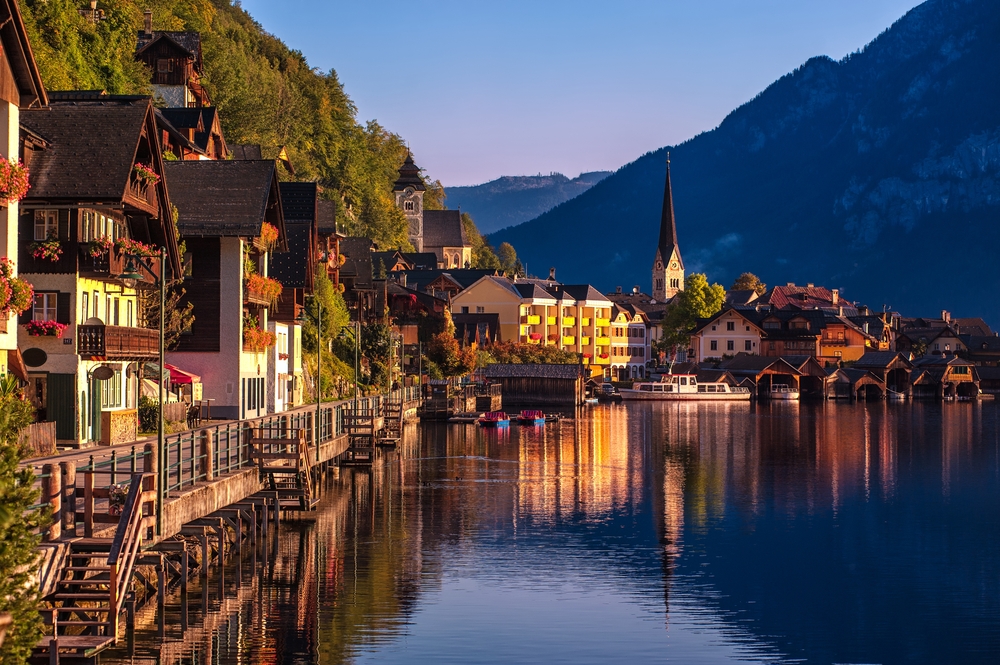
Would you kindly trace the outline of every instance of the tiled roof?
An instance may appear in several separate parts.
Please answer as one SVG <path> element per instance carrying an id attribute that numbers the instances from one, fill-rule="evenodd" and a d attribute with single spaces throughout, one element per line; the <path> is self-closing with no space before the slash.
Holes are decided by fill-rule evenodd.
<path id="1" fill-rule="evenodd" d="M 154 31 L 150 33 L 140 30 L 138 34 L 136 53 L 140 52 L 150 45 L 162 38 L 168 39 L 188 54 L 196 58 L 196 68 L 200 73 L 201 65 L 201 52 L 200 33 L 196 32 L 166 31 Z"/>
<path id="2" fill-rule="evenodd" d="M 767 369 L 776 364 L 784 365 L 787 370 L 797 375 L 799 371 L 780 358 L 768 357 L 739 353 L 734 357 L 722 363 L 721 367 L 735 375 L 740 374 L 744 374 L 749 372 L 758 373 Z"/>
<path id="3" fill-rule="evenodd" d="M 554 294 L 537 284 L 531 283 L 515 283 L 511 285 L 520 295 L 523 299 L 544 300 L 552 300 L 557 298 Z"/>
<path id="4" fill-rule="evenodd" d="M 575 380 L 581 376 L 579 365 L 549 364 L 490 364 L 484 370 L 485 376 L 490 379 L 507 378 L 545 378 Z"/>
<path id="5" fill-rule="evenodd" d="M 890 351 L 868 351 L 860 358 L 854 362 L 854 367 L 865 368 L 869 368 L 886 369 L 895 362 L 897 358 L 901 358 L 902 354 Z M 903 358 L 903 362 L 910 363 Z"/>
<path id="6" fill-rule="evenodd" d="M 296 222 L 290 222 L 286 220 L 285 229 L 288 245 L 288 252 L 276 253 L 269 253 L 269 276 L 277 279 L 284 287 L 303 288 L 308 287 L 308 266 L 310 250 L 310 237 L 312 228 L 310 223 Z"/>
<path id="7" fill-rule="evenodd" d="M 725 300 L 727 304 L 748 304 L 758 299 L 758 295 L 755 290 L 750 289 L 748 290 L 735 290 L 727 291 Z"/>
<path id="8" fill-rule="evenodd" d="M 431 270 L 419 270 L 405 271 L 407 286 L 416 289 L 424 289 L 432 282 L 442 275 L 446 274 L 463 289 L 467 288 L 484 277 L 489 276 L 496 276 L 497 272 L 495 269 L 435 269 Z"/>
<path id="9" fill-rule="evenodd" d="M 457 210 L 424 210 L 423 215 L 423 242 L 424 248 L 448 247 L 461 247 L 469 245 L 461 219 L 461 213 Z"/>
<path id="10" fill-rule="evenodd" d="M 373 243 L 369 238 L 355 237 L 348 237 L 341 240 L 340 245 L 341 252 L 347 258 L 341 269 L 341 275 L 345 277 L 352 276 L 356 278 L 356 286 L 360 288 L 370 288 L 372 281 L 372 251 Z"/>
<path id="11" fill-rule="evenodd" d="M 56 199 L 65 198 L 84 201 L 120 201 L 125 195 L 143 125 L 151 108 L 149 97 L 127 102 L 115 100 L 75 104 L 61 103 L 38 109 L 22 109 L 19 122 L 42 137 L 50 144 L 46 149 L 36 152 L 30 167 L 30 190 L 26 199 Z"/>
<path id="12" fill-rule="evenodd" d="M 312 223 L 316 220 L 317 212 L 317 184 L 312 182 L 281 182 L 279 186 L 284 216 L 286 223 L 295 221 Z"/>
<path id="13" fill-rule="evenodd" d="M 573 298 L 579 301 L 594 301 L 611 303 L 611 301 L 598 290 L 589 284 L 577 284 L 575 285 L 563 285 L 549 289 L 550 292 L 557 293 L 562 290 Z"/>
<path id="14" fill-rule="evenodd" d="M 835 307 L 841 303 L 833 303 L 833 295 L 831 291 L 824 287 L 794 286 L 776 286 L 762 296 L 761 301 L 779 309 L 783 309 L 792 306 L 804 309 Z"/>
<path id="15" fill-rule="evenodd" d="M 961 334 L 960 338 L 967 348 L 972 353 L 985 351 L 990 352 L 1000 352 L 1000 337 L 993 335 L 971 335 Z"/>
<path id="16" fill-rule="evenodd" d="M 188 108 L 173 107 L 159 109 L 159 111 L 173 126 L 179 129 L 194 129 L 198 131 L 204 131 L 205 127 L 203 120 L 202 109 L 194 107 Z"/>
<path id="17" fill-rule="evenodd" d="M 317 207 L 317 220 L 318 232 L 322 235 L 331 235 L 337 233 L 336 214 L 336 205 L 334 201 L 320 198 L 318 202 Z"/>
<path id="18" fill-rule="evenodd" d="M 172 200 L 179 212 L 178 227 L 182 236 L 197 237 L 223 237 L 236 236 L 253 237 L 259 235 L 266 215 L 269 196 L 276 178 L 274 161 L 215 161 L 203 160 L 165 162 L 167 181 Z"/>

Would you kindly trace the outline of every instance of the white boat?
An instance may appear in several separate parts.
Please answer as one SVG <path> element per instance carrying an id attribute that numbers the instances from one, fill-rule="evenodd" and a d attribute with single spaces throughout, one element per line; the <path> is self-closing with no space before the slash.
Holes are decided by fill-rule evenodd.
<path id="1" fill-rule="evenodd" d="M 723 401 L 749 400 L 751 396 L 749 389 L 740 387 L 733 387 L 723 382 L 699 383 L 695 374 L 670 374 L 663 376 L 659 382 L 643 382 L 634 384 L 633 388 L 619 390 L 623 400 L 681 401 L 696 400 Z"/>
<path id="2" fill-rule="evenodd" d="M 893 389 L 887 389 L 886 394 L 886 398 L 889 400 L 905 400 L 907 396 L 905 393 L 892 390 Z"/>
<path id="3" fill-rule="evenodd" d="M 769 397 L 773 400 L 799 400 L 800 395 L 797 389 L 784 384 L 776 384 L 771 386 Z"/>

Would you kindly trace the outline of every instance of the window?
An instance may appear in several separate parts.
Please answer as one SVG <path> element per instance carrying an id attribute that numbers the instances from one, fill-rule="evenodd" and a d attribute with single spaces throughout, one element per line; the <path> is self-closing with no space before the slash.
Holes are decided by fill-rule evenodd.
<path id="1" fill-rule="evenodd" d="M 407 211 L 413 211 L 414 209 L 414 202 L 412 201 L 405 201 L 404 204 L 404 210 Z"/>
<path id="2" fill-rule="evenodd" d="M 122 406 L 122 376 L 120 371 L 115 370 L 113 376 L 109 379 L 104 381 L 100 381 L 101 401 L 101 406 L 103 409 L 112 408 L 117 408 Z"/>
<path id="3" fill-rule="evenodd" d="M 780 329 L 781 326 L 780 321 L 773 320 L 769 320 L 764 322 L 764 329 Z"/>
<path id="4" fill-rule="evenodd" d="M 717 340 L 711 340 L 710 343 L 710 350 L 715 351 L 719 350 L 718 349 L 718 344 Z"/>
<path id="5" fill-rule="evenodd" d="M 469 308 L 468 306 L 465 306 L 461 307 L 461 313 L 466 314 L 470 313 L 469 312 Z"/>
<path id="6" fill-rule="evenodd" d="M 34 297 L 33 316 L 33 321 L 55 321 L 57 317 L 57 307 L 58 293 L 36 293 Z"/>
<path id="7" fill-rule="evenodd" d="M 172 59 L 166 58 L 159 58 L 157 61 L 157 73 L 168 73 L 173 71 L 173 63 Z"/>
<path id="8" fill-rule="evenodd" d="M 81 322 L 85 322 L 89 315 L 89 293 L 84 291 L 81 295 Z"/>
<path id="9" fill-rule="evenodd" d="M 35 212 L 34 229 L 34 240 L 39 241 L 46 240 L 51 237 L 58 238 L 58 210 L 39 210 Z"/>
<path id="10" fill-rule="evenodd" d="M 835 357 L 842 357 L 842 352 L 840 351 L 835 351 L 834 354 Z"/>
<path id="11" fill-rule="evenodd" d="M 93 307 L 93 312 L 92 316 L 95 318 L 99 318 L 99 301 L 100 303 L 99 294 L 97 291 L 93 291 L 92 303 Z"/>
<path id="12" fill-rule="evenodd" d="M 133 317 L 133 304 L 132 300 L 127 300 L 127 316 L 126 325 L 131 327 L 135 325 Z"/>
<path id="13" fill-rule="evenodd" d="M 726 330 L 729 331 L 735 331 L 735 322 L 731 321 L 727 321 L 729 322 L 726 322 Z"/>
<path id="14" fill-rule="evenodd" d="M 485 313 L 485 308 L 482 306 L 477 306 L 476 309 L 476 313 L 479 314 Z"/>
<path id="15" fill-rule="evenodd" d="M 934 344 L 934 349 L 935 351 L 939 351 L 940 349 L 939 344 L 937 343 Z"/>
<path id="16" fill-rule="evenodd" d="M 119 297 L 114 299 L 113 320 L 113 325 L 118 326 L 120 325 L 120 301 Z"/>
<path id="17" fill-rule="evenodd" d="M 675 278 L 670 280 L 670 284 L 671 288 L 678 289 L 680 288 L 679 281 L 680 280 Z"/>
<path id="18" fill-rule="evenodd" d="M 661 278 L 657 278 L 656 281 L 656 289 L 660 291 L 663 287 L 663 279 Z"/>
<path id="19" fill-rule="evenodd" d="M 735 350 L 735 344 L 734 340 L 727 340 L 727 351 L 731 351 Z"/>
<path id="20" fill-rule="evenodd" d="M 744 349 L 746 351 L 751 351 L 752 349 L 752 341 L 750 340 L 745 340 Z"/>
<path id="21" fill-rule="evenodd" d="M 718 327 L 714 325 L 711 327 L 712 331 L 715 331 L 717 328 Z"/>

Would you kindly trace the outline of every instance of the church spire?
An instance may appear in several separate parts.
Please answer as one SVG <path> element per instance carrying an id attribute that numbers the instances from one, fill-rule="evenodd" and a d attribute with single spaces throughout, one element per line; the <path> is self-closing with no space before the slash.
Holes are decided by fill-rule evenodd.
<path id="1" fill-rule="evenodd" d="M 669 260 L 676 251 L 676 259 L 682 266 L 683 264 L 679 250 L 672 197 L 670 171 L 670 154 L 668 151 L 666 163 L 666 173 L 658 245 L 658 249 L 664 262 Z"/>

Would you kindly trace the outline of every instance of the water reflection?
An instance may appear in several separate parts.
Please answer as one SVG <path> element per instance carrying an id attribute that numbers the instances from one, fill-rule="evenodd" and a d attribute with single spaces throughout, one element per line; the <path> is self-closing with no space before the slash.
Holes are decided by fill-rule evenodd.
<path id="1" fill-rule="evenodd" d="M 301 521 L 285 523 L 262 572 L 228 570 L 221 595 L 216 578 L 189 593 L 190 628 L 180 631 L 178 598 L 167 608 L 167 640 L 158 640 L 151 610 L 143 614 L 134 658 L 116 650 L 110 662 L 204 663 L 491 662 L 596 662 L 673 659 L 682 662 L 989 662 L 1000 647 L 1000 462 L 996 410 L 992 404 L 643 404 L 594 407 L 575 419 L 536 428 L 484 431 L 471 426 L 409 426 L 403 448 L 372 470 L 345 471 L 330 482 L 319 510 Z"/>

